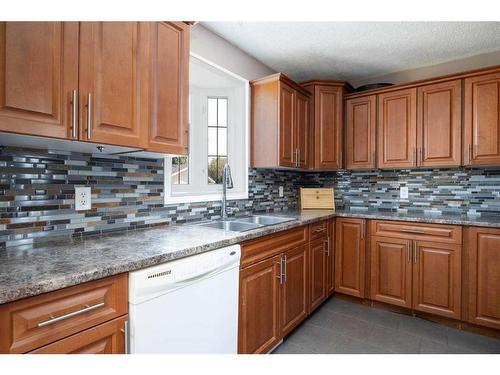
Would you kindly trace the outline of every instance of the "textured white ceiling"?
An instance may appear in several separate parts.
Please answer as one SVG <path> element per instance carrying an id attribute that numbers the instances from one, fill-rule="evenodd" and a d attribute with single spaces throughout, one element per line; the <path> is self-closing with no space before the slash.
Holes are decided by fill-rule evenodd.
<path id="1" fill-rule="evenodd" d="M 432 65 L 493 51 L 500 50 L 500 22 L 201 22 L 204 26 L 216 33 L 275 70 L 283 72 L 298 81 L 310 79 L 333 79 L 358 80 L 409 69 Z"/>

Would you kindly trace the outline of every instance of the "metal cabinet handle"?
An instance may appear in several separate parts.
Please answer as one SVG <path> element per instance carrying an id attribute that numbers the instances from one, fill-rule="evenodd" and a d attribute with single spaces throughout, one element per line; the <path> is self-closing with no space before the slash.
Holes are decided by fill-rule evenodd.
<path id="1" fill-rule="evenodd" d="M 413 163 L 416 167 L 418 162 L 417 159 L 417 149 L 418 148 L 414 147 L 413 152 Z"/>
<path id="2" fill-rule="evenodd" d="M 300 167 L 300 148 L 297 148 L 297 156 L 298 154 L 297 159 L 297 166 Z"/>
<path id="3" fill-rule="evenodd" d="M 283 258 L 281 255 L 279 263 L 277 263 L 275 264 L 279 264 L 280 268 L 279 272 L 279 276 L 276 276 L 276 278 L 278 278 L 280 282 L 280 285 L 284 284 L 283 283 Z"/>
<path id="4" fill-rule="evenodd" d="M 361 226 L 361 239 L 363 240 L 365 237 L 365 223 L 366 222 L 362 221 Z"/>
<path id="5" fill-rule="evenodd" d="M 319 233 L 325 231 L 326 228 L 324 227 L 322 228 L 318 228 L 313 230 L 313 233 Z"/>
<path id="6" fill-rule="evenodd" d="M 415 234 L 425 234 L 425 231 L 414 230 L 406 229 L 400 229 L 401 232 Z"/>
<path id="7" fill-rule="evenodd" d="M 468 147 L 468 163 L 471 164 L 472 160 L 472 144 L 469 144 Z"/>
<path id="8" fill-rule="evenodd" d="M 330 239 L 328 236 L 326 240 L 324 240 L 324 244 L 325 242 L 327 246 L 327 250 L 325 252 L 329 258 L 330 254 Z"/>
<path id="9" fill-rule="evenodd" d="M 416 265 L 417 261 L 417 255 L 418 251 L 417 246 L 417 241 L 415 241 L 413 242 L 414 258 L 414 262 Z"/>
<path id="10" fill-rule="evenodd" d="M 124 323 L 124 329 L 121 329 L 121 332 L 124 334 L 125 354 L 130 354 L 129 337 L 129 323 L 130 322 L 126 321 Z"/>
<path id="11" fill-rule="evenodd" d="M 86 127 L 87 135 L 87 139 L 90 140 L 91 138 L 91 114 L 92 110 L 91 103 L 92 98 L 90 93 L 88 93 L 87 98 L 86 109 L 87 107 L 86 119 L 86 123 L 87 129 Z"/>
<path id="12" fill-rule="evenodd" d="M 410 242 L 412 241 L 408 240 L 407 241 L 406 251 L 407 253 L 407 261 L 410 262 L 411 262 L 410 247 Z"/>
<path id="13" fill-rule="evenodd" d="M 76 89 L 72 90 L 71 105 L 71 122 L 72 134 L 72 138 L 77 138 L 77 118 L 78 114 L 77 110 L 78 106 L 77 91 Z"/>
<path id="14" fill-rule="evenodd" d="M 105 304 L 106 303 L 102 302 L 95 305 L 90 306 L 85 304 L 85 308 L 57 317 L 52 317 L 49 320 L 38 323 L 38 327 L 40 328 L 45 326 L 50 325 L 63 320 L 82 314 L 96 309 L 101 307 L 105 305 Z"/>

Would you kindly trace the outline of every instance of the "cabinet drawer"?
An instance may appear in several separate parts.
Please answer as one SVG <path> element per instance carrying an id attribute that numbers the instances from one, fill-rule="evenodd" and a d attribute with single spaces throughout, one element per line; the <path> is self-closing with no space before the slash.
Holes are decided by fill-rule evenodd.
<path id="1" fill-rule="evenodd" d="M 328 237 L 328 221 L 324 220 L 326 221 L 317 222 L 317 223 L 310 224 L 310 239 L 312 240 L 317 239 L 324 238 Z"/>
<path id="2" fill-rule="evenodd" d="M 125 354 L 125 323 L 128 319 L 128 314 L 126 316 L 110 321 L 89 329 L 30 352 L 30 354 Z"/>
<path id="3" fill-rule="evenodd" d="M 0 306 L 0 325 L 2 329 L 2 334 L 0 338 L 0 353 L 25 353 L 118 317 L 127 314 L 127 298 L 128 280 L 127 273 L 115 276 L 86 283 L 72 287 L 17 301 Z"/>
<path id="4" fill-rule="evenodd" d="M 387 237 L 409 239 L 433 241 L 448 243 L 454 243 L 458 244 L 462 243 L 462 227 L 453 225 L 442 225 L 401 222 L 387 221 L 373 220 L 371 223 L 371 234 L 377 236 L 383 236 Z"/>
<path id="5" fill-rule="evenodd" d="M 242 255 L 241 262 L 241 268 L 242 268 L 267 258 L 278 254 L 290 248 L 299 246 L 308 242 L 308 225 L 273 234 L 260 238 L 248 241 L 241 244 Z"/>

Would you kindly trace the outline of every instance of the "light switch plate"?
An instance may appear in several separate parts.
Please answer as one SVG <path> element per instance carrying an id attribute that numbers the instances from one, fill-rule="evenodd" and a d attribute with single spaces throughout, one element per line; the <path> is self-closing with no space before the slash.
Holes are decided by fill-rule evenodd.
<path id="1" fill-rule="evenodd" d="M 408 197 L 408 187 L 400 187 L 400 198 L 403 199 L 407 199 Z"/>
<path id="2" fill-rule="evenodd" d="M 75 209 L 76 211 L 87 210 L 91 209 L 91 188 L 89 187 L 75 187 Z"/>
<path id="3" fill-rule="evenodd" d="M 279 197 L 283 197 L 284 195 L 284 190 L 283 186 L 279 186 Z"/>

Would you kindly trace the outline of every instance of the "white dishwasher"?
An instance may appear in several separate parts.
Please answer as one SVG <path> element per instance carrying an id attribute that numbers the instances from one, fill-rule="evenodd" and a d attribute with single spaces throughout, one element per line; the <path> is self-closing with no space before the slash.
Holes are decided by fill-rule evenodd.
<path id="1" fill-rule="evenodd" d="M 237 354 L 239 268 L 241 251 L 239 244 L 223 248 L 129 273 L 129 342 L 128 349 L 129 353 L 151 354 L 208 353 Z"/>

